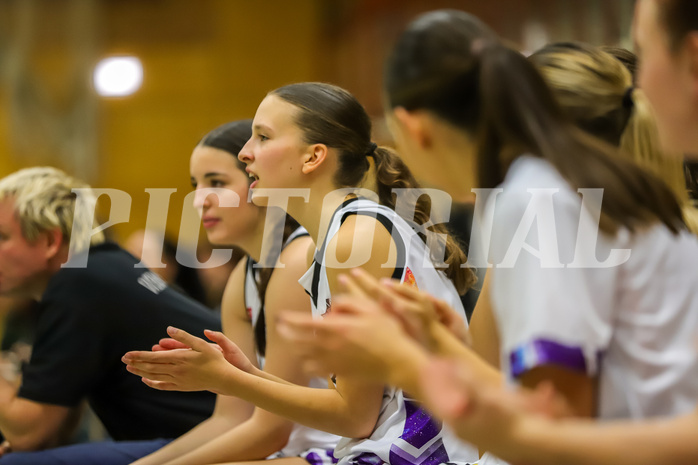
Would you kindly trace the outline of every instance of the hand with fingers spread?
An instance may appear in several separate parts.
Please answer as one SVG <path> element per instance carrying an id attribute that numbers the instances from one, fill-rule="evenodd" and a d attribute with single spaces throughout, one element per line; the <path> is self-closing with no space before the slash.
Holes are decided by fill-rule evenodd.
<path id="1" fill-rule="evenodd" d="M 313 374 L 326 375 L 330 373 L 382 383 L 395 384 L 391 378 L 395 368 L 416 362 L 417 358 L 426 358 L 426 354 L 405 332 L 398 320 L 386 312 L 374 301 L 366 297 L 344 295 L 336 297 L 332 305 L 332 311 L 321 320 L 295 313 L 282 314 L 277 326 L 280 335 L 293 342 L 305 362 L 305 368 Z"/>
<path id="2" fill-rule="evenodd" d="M 218 347 L 190 334 L 169 326 L 167 332 L 174 342 L 166 342 L 164 347 L 172 347 L 168 350 L 144 351 L 127 352 L 122 359 L 129 372 L 142 377 L 144 383 L 153 388 L 162 390 L 193 391 L 208 390 L 219 394 L 221 384 L 232 379 L 239 368 L 224 356 L 225 351 L 233 355 L 231 359 L 242 366 L 246 366 L 240 352 L 233 349 L 234 344 L 220 333 L 209 331 L 204 332 L 208 338 L 224 346 Z"/>

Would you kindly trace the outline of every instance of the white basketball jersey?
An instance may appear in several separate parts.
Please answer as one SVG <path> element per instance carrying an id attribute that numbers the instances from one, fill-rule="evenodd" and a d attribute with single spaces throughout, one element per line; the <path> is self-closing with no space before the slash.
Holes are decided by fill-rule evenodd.
<path id="1" fill-rule="evenodd" d="M 431 465 L 445 463 L 463 464 L 477 462 L 479 453 L 476 448 L 457 439 L 455 435 L 439 421 L 430 417 L 417 402 L 411 399 L 400 389 L 386 387 L 377 424 L 371 436 L 364 439 L 342 438 L 334 452 L 340 465 L 353 464 Z M 326 246 L 332 239 L 345 219 L 351 215 L 368 215 L 381 222 L 391 234 L 397 249 L 397 262 L 393 278 L 409 283 L 446 301 L 465 318 L 465 314 L 458 294 L 452 282 L 441 272 L 433 267 L 427 247 L 411 225 L 392 210 L 367 199 L 353 198 L 344 202 L 333 214 L 324 242 L 315 254 L 313 265 L 299 281 L 311 296 L 314 315 L 320 317 L 331 308 L 331 297 L 325 265 L 327 261 Z"/>
<path id="2" fill-rule="evenodd" d="M 499 193 L 487 206 L 494 209 L 491 259 L 495 264 L 491 274 L 491 298 L 500 336 L 502 371 L 512 380 L 537 366 L 553 365 L 598 378 L 598 416 L 603 419 L 642 418 L 688 413 L 694 409 L 698 395 L 698 240 L 686 230 L 674 235 L 663 223 L 642 227 L 633 233 L 622 227 L 616 235 L 597 234 L 595 220 L 593 233 L 581 233 L 580 220 L 592 221 L 589 210 L 582 207 L 582 199 L 549 162 L 539 158 L 523 156 L 513 162 Z M 526 211 L 533 207 L 540 208 L 539 223 L 529 230 L 525 239 L 530 249 L 521 251 L 514 263 L 504 267 L 504 257 L 511 254 L 513 240 Z M 571 266 L 581 250 L 590 250 L 598 261 L 609 260 L 613 249 L 630 251 L 624 262 L 607 267 Z M 541 250 L 552 247 L 545 255 L 559 257 L 560 266 L 546 266 L 530 250 Z M 551 202 L 533 201 L 533 193 L 552 192 Z"/>

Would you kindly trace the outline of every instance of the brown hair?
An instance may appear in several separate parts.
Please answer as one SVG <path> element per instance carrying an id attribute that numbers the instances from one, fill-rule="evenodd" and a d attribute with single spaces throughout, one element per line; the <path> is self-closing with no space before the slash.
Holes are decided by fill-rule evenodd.
<path id="1" fill-rule="evenodd" d="M 392 149 L 374 145 L 371 140 L 371 121 L 364 108 L 353 95 L 341 88 L 330 84 L 309 82 L 287 85 L 271 92 L 270 95 L 276 96 L 298 108 L 295 118 L 297 126 L 302 129 L 305 142 L 309 144 L 323 144 L 338 151 L 338 168 L 334 176 L 334 182 L 337 187 L 353 187 L 361 185 L 371 166 L 368 158 L 374 158 L 376 188 L 380 203 L 394 209 L 396 201 L 392 192 L 393 188 L 415 188 L 419 186 L 409 169 Z M 476 281 L 471 269 L 460 267 L 466 260 L 465 254 L 449 234 L 447 241 L 445 262 L 448 266 L 444 273 L 453 281 L 459 293 L 463 293 Z M 417 200 L 415 218 L 407 218 L 423 225 L 429 218 L 430 202 L 423 196 Z M 436 233 L 447 233 L 446 227 L 441 223 L 428 228 Z"/>
<path id="2" fill-rule="evenodd" d="M 389 105 L 410 110 L 427 110 L 478 138 L 477 164 L 480 187 L 494 187 L 502 182 L 509 165 L 513 160 L 504 154 L 505 149 L 511 149 L 511 156 L 516 157 L 522 153 L 531 153 L 547 160 L 568 181 L 572 188 L 604 188 L 601 229 L 613 234 L 620 225 L 632 230 L 658 220 L 675 233 L 683 225 L 681 210 L 670 190 L 660 181 L 632 163 L 614 156 L 612 147 L 589 136 L 575 127 L 560 108 L 540 74 L 521 54 L 502 45 L 490 30 L 474 17 L 464 12 L 445 10 L 425 14 L 409 26 L 399 39 L 387 64 L 385 84 Z"/>
<path id="3" fill-rule="evenodd" d="M 621 148 L 618 152 L 664 181 L 684 207 L 684 213 L 691 207 L 686 189 L 683 163 L 680 156 L 666 153 L 661 149 L 658 131 L 653 111 L 642 90 L 633 88 L 633 76 L 627 64 L 636 62 L 635 55 L 624 49 L 613 49 L 615 53 L 623 57 L 623 61 L 597 48 L 582 43 L 559 43 L 549 45 L 531 55 L 529 59 L 542 74 L 562 108 L 576 125 L 593 135 Z"/>

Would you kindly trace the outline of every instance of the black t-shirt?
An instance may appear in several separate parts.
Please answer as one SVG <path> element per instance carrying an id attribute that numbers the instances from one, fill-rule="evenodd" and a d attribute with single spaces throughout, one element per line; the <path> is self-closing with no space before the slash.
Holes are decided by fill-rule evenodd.
<path id="1" fill-rule="evenodd" d="M 220 329 L 219 316 L 192 300 L 166 286 L 158 276 L 144 268 L 134 268 L 137 260 L 116 245 L 109 243 L 91 247 L 87 268 L 63 268 L 52 277 L 40 303 L 40 313 L 36 337 L 30 362 L 24 368 L 19 397 L 43 403 L 74 407 L 86 398 L 112 437 L 118 440 L 131 440 L 178 437 L 212 414 L 216 396 L 208 392 L 187 393 L 158 391 L 145 385 L 139 377 L 128 372 L 120 358 L 130 350 L 148 350 L 161 338 L 166 336 L 166 327 L 170 325 L 183 329 L 192 334 L 201 336 L 204 329 Z"/>

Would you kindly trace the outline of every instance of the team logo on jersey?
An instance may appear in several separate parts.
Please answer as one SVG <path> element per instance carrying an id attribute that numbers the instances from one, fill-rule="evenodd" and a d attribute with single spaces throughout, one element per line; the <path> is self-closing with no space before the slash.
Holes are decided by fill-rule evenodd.
<path id="1" fill-rule="evenodd" d="M 246 307 L 246 312 L 249 319 L 252 320 L 252 308 L 250 307 Z"/>
<path id="2" fill-rule="evenodd" d="M 151 271 L 145 271 L 137 280 L 138 283 L 156 295 L 160 293 L 167 288 L 167 284 L 156 274 Z"/>
<path id="3" fill-rule="evenodd" d="M 407 284 L 413 287 L 418 288 L 413 272 L 411 271 L 409 267 L 406 267 L 405 277 L 404 275 L 403 283 Z"/>

